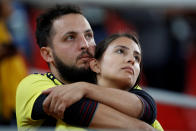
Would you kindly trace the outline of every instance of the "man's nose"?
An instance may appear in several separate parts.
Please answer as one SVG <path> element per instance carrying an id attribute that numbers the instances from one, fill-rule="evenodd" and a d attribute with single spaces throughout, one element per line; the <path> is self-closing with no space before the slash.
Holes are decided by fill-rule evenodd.
<path id="1" fill-rule="evenodd" d="M 83 50 L 89 48 L 89 44 L 85 37 L 83 36 L 82 35 L 79 42 L 80 44 L 80 49 Z"/>

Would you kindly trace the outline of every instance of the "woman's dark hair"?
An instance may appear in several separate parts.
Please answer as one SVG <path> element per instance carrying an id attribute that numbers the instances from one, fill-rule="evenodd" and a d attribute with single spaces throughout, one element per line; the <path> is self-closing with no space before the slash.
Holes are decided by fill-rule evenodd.
<path id="1" fill-rule="evenodd" d="M 54 20 L 55 20 L 64 15 L 71 14 L 82 14 L 82 13 L 79 7 L 75 5 L 70 5 L 62 6 L 58 5 L 54 8 L 49 9 L 47 12 L 46 12 L 40 15 L 37 19 L 36 34 L 37 44 L 38 44 L 40 48 L 46 46 L 51 42 L 49 42 L 51 35 L 51 31 Z"/>
<path id="2" fill-rule="evenodd" d="M 139 47 L 141 51 L 141 48 L 138 38 L 134 35 L 130 33 L 116 33 L 118 34 L 113 34 L 106 38 L 96 45 L 95 55 L 95 59 L 100 60 L 102 57 L 104 53 L 110 44 L 115 40 L 121 37 L 126 37 L 131 39 L 132 40 L 139 46 Z M 141 78 L 142 62 L 141 60 L 140 67 L 140 73 L 136 82 L 134 86 L 133 87 L 139 84 Z"/>

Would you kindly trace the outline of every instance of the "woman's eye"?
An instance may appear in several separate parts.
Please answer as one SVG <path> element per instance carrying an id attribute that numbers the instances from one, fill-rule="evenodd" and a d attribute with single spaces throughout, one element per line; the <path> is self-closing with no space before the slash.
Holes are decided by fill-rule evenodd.
<path id="1" fill-rule="evenodd" d="M 140 62 L 140 57 L 139 56 L 135 56 L 135 60 L 139 62 Z"/>

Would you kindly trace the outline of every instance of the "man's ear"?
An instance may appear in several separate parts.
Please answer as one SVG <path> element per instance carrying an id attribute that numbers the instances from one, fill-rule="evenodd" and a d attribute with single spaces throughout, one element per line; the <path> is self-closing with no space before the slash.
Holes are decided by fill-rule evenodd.
<path id="1" fill-rule="evenodd" d="M 51 63 L 53 61 L 53 57 L 51 48 L 49 47 L 41 47 L 40 52 L 42 57 L 47 63 Z"/>
<path id="2" fill-rule="evenodd" d="M 96 73 L 99 74 L 101 71 L 100 65 L 98 61 L 94 58 L 92 58 L 89 63 L 90 65 L 91 70 Z"/>

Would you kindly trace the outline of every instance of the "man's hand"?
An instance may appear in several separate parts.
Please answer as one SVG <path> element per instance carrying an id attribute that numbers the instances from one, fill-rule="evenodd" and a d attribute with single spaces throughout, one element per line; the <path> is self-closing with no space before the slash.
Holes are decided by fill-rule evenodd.
<path id="1" fill-rule="evenodd" d="M 66 85 L 62 85 L 54 87 L 42 92 L 44 94 L 49 94 L 45 100 L 44 101 L 43 106 L 44 110 L 47 114 L 56 118 L 57 119 L 63 119 L 64 115 L 64 110 L 65 112 L 66 108 L 78 101 L 85 96 L 85 86 L 84 82 L 79 82 L 75 83 Z"/>

